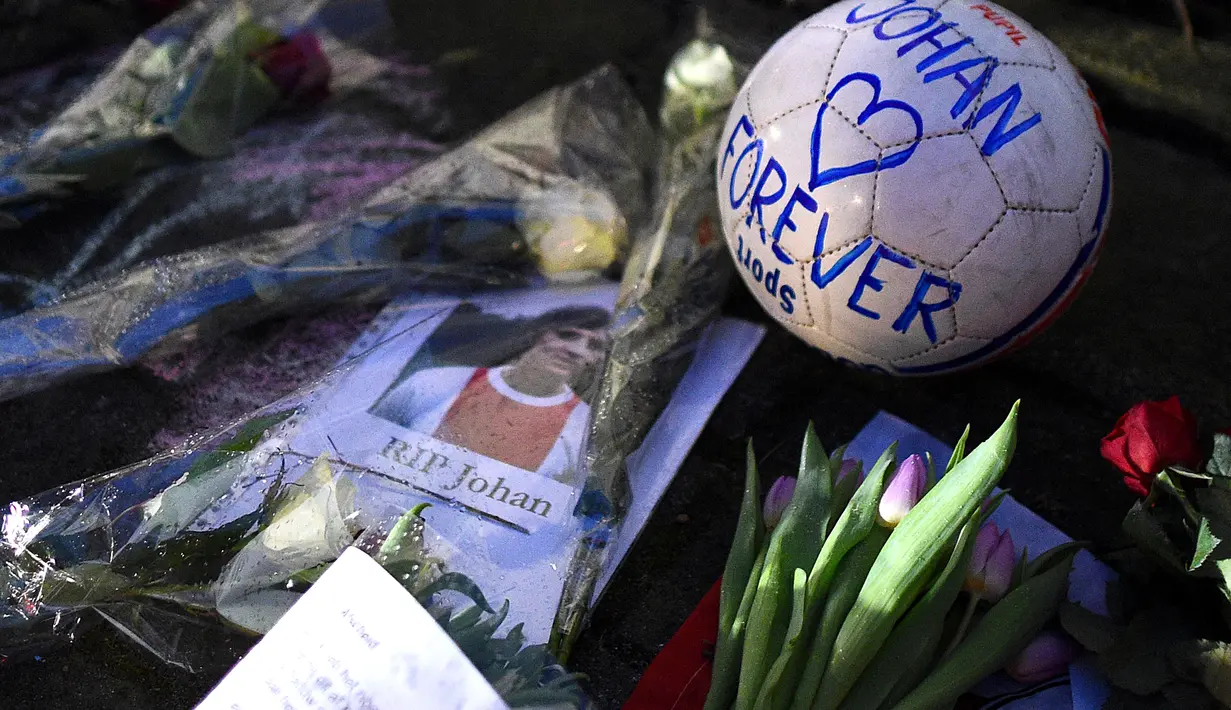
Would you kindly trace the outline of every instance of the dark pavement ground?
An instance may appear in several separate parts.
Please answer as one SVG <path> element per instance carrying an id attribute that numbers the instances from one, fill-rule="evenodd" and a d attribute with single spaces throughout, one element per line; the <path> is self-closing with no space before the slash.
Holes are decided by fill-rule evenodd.
<path id="1" fill-rule="evenodd" d="M 1005 483 L 1021 501 L 1071 534 L 1105 549 L 1115 544 L 1120 519 L 1133 500 L 1112 468 L 1098 457 L 1098 440 L 1131 403 L 1177 394 L 1196 414 L 1204 430 L 1231 425 L 1231 239 L 1231 170 L 1226 139 L 1193 128 L 1186 115 L 1143 115 L 1111 85 L 1105 105 L 1115 161 L 1115 197 L 1109 233 L 1100 263 L 1073 308 L 1029 347 L 975 372 L 923 380 L 892 379 L 837 367 L 775 326 L 718 409 L 596 611 L 573 656 L 570 667 L 591 677 L 587 687 L 600 707 L 617 707 L 630 692 L 640 674 L 721 571 L 740 496 L 744 439 L 752 436 L 763 459 L 764 478 L 792 470 L 805 423 L 814 420 L 828 445 L 851 437 L 880 408 L 905 417 L 945 440 L 954 440 L 969 421 L 978 440 L 1000 422 L 1013 399 L 1024 399 L 1018 451 Z M 143 458 L 168 438 L 204 423 L 192 409 L 207 401 L 217 411 L 241 412 L 252 404 L 242 386 L 230 386 L 263 367 L 275 381 L 290 369 L 321 371 L 371 313 L 370 309 L 343 307 L 321 317 L 270 322 L 227 337 L 188 381 L 167 382 L 143 367 L 92 377 L 0 405 L 0 500 L 10 500 Z M 0 707 L 5 710 L 189 708 L 204 694 L 244 643 L 232 637 L 206 636 L 218 649 L 218 670 L 194 676 L 163 666 L 104 627 L 84 632 L 74 648 L 0 670 Z M 765 320 L 757 306 L 736 283 L 726 310 L 732 315 Z M 741 7 L 732 0 L 721 5 L 758 17 L 772 32 L 792 25 L 791 15 Z M 335 338 L 338 351 L 286 352 L 286 340 Z M 647 57 L 635 77 L 656 77 L 653 63 L 670 52 L 663 43 L 641 46 Z M 1125 3 L 1093 3 L 1105 10 L 1122 10 Z M 654 32 L 669 32 L 674 20 L 666 17 Z M 1210 74 L 1226 76 L 1231 66 L 1213 65 Z"/>

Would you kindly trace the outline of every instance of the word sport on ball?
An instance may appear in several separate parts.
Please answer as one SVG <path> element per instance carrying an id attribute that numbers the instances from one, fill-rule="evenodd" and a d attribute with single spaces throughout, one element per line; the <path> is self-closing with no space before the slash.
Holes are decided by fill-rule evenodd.
<path id="1" fill-rule="evenodd" d="M 1056 46 L 1020 18 L 992 3 L 949 0 L 846 0 L 815 14 L 778 40 L 753 68 L 734 102 L 717 150 L 717 190 L 725 234 L 744 282 L 768 312 L 794 334 L 840 361 L 893 374 L 928 375 L 968 368 L 1013 350 L 1046 327 L 1067 307 L 1093 269 L 1107 226 L 1112 194 L 1111 156 L 1105 126 L 1089 88 Z"/>

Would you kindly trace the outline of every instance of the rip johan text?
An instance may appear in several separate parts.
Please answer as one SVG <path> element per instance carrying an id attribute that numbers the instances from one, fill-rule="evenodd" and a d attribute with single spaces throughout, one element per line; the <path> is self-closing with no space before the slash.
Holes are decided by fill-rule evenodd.
<path id="1" fill-rule="evenodd" d="M 426 476 L 431 483 L 430 488 L 448 498 L 460 492 L 467 491 L 471 494 L 489 499 L 493 502 L 520 509 L 546 519 L 552 510 L 552 503 L 545 498 L 533 497 L 533 493 L 512 489 L 503 476 L 496 476 L 494 481 L 481 475 L 475 464 L 456 461 L 444 453 L 427 448 L 423 443 L 412 443 L 391 436 L 389 441 L 378 455 Z"/>
<path id="2" fill-rule="evenodd" d="M 851 311 L 875 321 L 882 315 L 859 303 L 867 290 L 882 291 L 886 281 L 875 274 L 876 268 L 920 269 L 914 260 L 866 237 L 826 268 L 822 265 L 829 215 L 811 194 L 819 188 L 854 176 L 897 168 L 908 162 L 925 135 L 924 118 L 916 108 L 903 100 L 883 96 L 881 78 L 873 72 L 855 71 L 836 79 L 817 110 L 810 141 L 810 174 L 795 183 L 775 156 L 766 155 L 765 144 L 748 115 L 741 115 L 724 143 L 717 179 L 733 212 L 746 208 L 745 227 L 756 223 L 761 243 L 769 247 L 775 260 L 756 259 L 742 236 L 737 237 L 736 260 L 788 315 L 795 312 L 798 295 L 790 285 L 781 284 L 781 267 L 793 265 L 796 260 L 779 245 L 784 233 L 796 231 L 798 210 L 821 214 L 816 232 L 809 278 L 819 290 L 827 287 L 865 253 L 869 255 L 846 303 Z M 940 10 L 915 4 L 918 0 L 904 0 L 881 11 L 866 10 L 867 2 L 854 7 L 844 19 L 849 26 L 876 20 L 870 31 L 877 40 L 896 47 L 896 61 L 911 62 L 923 85 L 933 85 L 952 103 L 948 114 L 955 119 L 967 114 L 960 126 L 968 131 L 986 123 L 990 128 L 978 148 L 984 156 L 991 156 L 1042 122 L 1040 113 L 1017 115 L 1024 92 L 1017 81 L 996 94 L 982 97 L 1001 61 L 993 56 L 955 57 L 959 50 L 974 44 L 972 39 L 956 32 L 957 22 L 947 21 Z M 855 121 L 860 127 L 877 114 L 897 114 L 913 123 L 914 137 L 890 149 L 890 154 L 848 165 L 826 166 L 823 159 L 822 124 L 830 103 L 838 95 L 871 89 L 871 97 Z M 961 295 L 962 285 L 922 267 L 909 302 L 893 321 L 892 330 L 905 334 L 918 320 L 932 344 L 938 340 L 932 314 L 953 307 Z M 1016 45 L 1027 37 L 1001 15 L 985 5 L 970 6 L 1002 28 Z M 752 169 L 746 185 L 739 177 L 751 163 Z M 768 207 L 780 208 L 775 218 L 765 219 Z"/>

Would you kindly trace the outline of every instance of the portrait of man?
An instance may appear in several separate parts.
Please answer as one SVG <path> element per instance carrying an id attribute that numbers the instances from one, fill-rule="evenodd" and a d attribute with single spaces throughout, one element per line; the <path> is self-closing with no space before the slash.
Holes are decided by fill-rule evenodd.
<path id="1" fill-rule="evenodd" d="M 449 341 L 432 360 L 431 365 L 417 369 L 410 365 L 371 408 L 369 413 L 406 428 L 501 462 L 564 482 L 571 482 L 585 435 L 590 409 L 583 391 L 594 378 L 609 345 L 609 312 L 597 307 L 572 307 L 553 310 L 533 318 L 503 319 L 479 312 L 456 317 L 439 339 Z"/>

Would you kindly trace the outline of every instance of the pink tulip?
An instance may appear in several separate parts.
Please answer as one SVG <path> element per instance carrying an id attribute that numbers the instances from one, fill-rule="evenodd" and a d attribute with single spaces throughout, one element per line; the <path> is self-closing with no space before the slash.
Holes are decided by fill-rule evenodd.
<path id="1" fill-rule="evenodd" d="M 1006 673 L 1019 682 L 1025 684 L 1034 684 L 1053 678 L 1067 671 L 1070 662 L 1077 657 L 1079 650 L 1077 644 L 1064 633 L 1049 631 L 1039 635 L 1018 654 L 1005 668 Z"/>
<path id="2" fill-rule="evenodd" d="M 767 529 L 773 530 L 779 523 L 796 487 L 797 479 L 793 477 L 781 476 L 774 482 L 766 496 L 763 509 L 763 520 Z"/>
<path id="3" fill-rule="evenodd" d="M 981 528 L 976 539 L 964 586 L 966 590 L 993 603 L 999 600 L 1008 592 L 1017 560 L 1014 544 L 1010 534 L 1007 530 L 1002 534 L 994 523 L 989 523 Z"/>
<path id="4" fill-rule="evenodd" d="M 923 458 L 917 454 L 913 454 L 901 463 L 885 490 L 879 503 L 878 512 L 879 523 L 892 529 L 908 514 L 924 495 L 927 482 L 927 469 Z"/>

